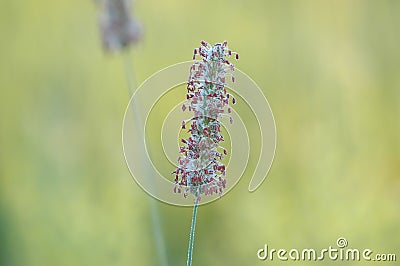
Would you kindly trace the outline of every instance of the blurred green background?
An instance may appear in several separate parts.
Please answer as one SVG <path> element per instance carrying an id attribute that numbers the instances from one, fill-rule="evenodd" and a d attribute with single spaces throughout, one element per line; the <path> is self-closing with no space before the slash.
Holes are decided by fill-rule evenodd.
<path id="1" fill-rule="evenodd" d="M 136 79 L 140 82 L 163 67 L 191 59 L 193 49 L 202 39 L 212 42 L 228 40 L 231 48 L 241 54 L 241 60 L 235 65 L 251 76 L 262 88 L 274 113 L 277 129 L 277 148 L 274 163 L 264 184 L 254 193 L 247 193 L 249 173 L 245 175 L 237 187 L 220 200 L 199 208 L 194 252 L 193 265 L 308 265 L 316 262 L 258 261 L 256 252 L 266 244 L 273 248 L 311 248 L 320 249 L 335 246 L 337 237 L 346 237 L 351 248 L 369 248 L 378 253 L 396 253 L 399 261 L 400 235 L 400 49 L 400 1 L 176 1 L 136 0 L 135 13 L 142 22 L 144 30 L 143 40 L 131 52 Z M 128 100 L 122 56 L 103 53 L 97 26 L 99 8 L 91 1 L 47 1 L 0 1 L 0 74 L 0 265 L 158 265 L 150 208 L 152 200 L 133 181 L 125 164 L 121 142 L 122 119 Z M 157 202 L 169 265 L 185 265 L 191 214 L 191 208 L 180 208 Z M 345 263 L 326 259 L 317 265 L 364 265 L 363 261 Z"/>

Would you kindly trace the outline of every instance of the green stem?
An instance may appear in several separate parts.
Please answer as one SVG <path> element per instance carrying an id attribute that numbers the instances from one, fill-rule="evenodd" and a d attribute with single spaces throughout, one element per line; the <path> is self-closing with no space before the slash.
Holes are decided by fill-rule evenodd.
<path id="1" fill-rule="evenodd" d="M 164 266 L 168 266 L 168 262 L 167 257 L 161 225 L 159 211 L 156 200 L 152 198 L 149 198 L 150 211 L 151 218 L 151 222 L 155 240 L 157 256 L 159 265 Z M 125 73 L 127 85 L 128 87 L 129 97 L 132 97 L 137 87 L 135 79 L 133 73 L 134 73 L 131 59 L 130 50 L 128 47 L 125 51 L 124 49 L 121 54 L 124 66 Z M 134 110 L 139 109 L 135 106 Z"/>
<path id="2" fill-rule="evenodd" d="M 131 55 L 130 50 L 131 49 L 127 48 L 126 49 L 122 51 L 122 58 L 124 66 L 125 73 L 127 85 L 128 87 L 129 96 L 131 97 L 135 91 L 136 85 L 135 79 L 133 73 L 134 73 L 133 66 L 131 60 Z"/>
<path id="3" fill-rule="evenodd" d="M 194 236 L 196 223 L 196 219 L 198 206 L 198 200 L 196 199 L 193 210 L 191 226 L 189 242 L 188 253 L 187 262 L 187 266 L 191 266 L 192 264 L 192 256 L 193 252 Z"/>

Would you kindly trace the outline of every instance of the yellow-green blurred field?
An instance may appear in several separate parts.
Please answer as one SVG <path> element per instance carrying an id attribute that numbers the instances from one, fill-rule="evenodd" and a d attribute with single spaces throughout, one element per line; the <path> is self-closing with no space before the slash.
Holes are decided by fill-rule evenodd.
<path id="1" fill-rule="evenodd" d="M 266 181 L 255 193 L 246 192 L 250 175 L 246 174 L 235 189 L 220 200 L 199 208 L 192 265 L 365 265 L 396 265 L 400 259 L 400 15 L 400 1 L 177 1 L 136 0 L 135 13 L 143 24 L 144 36 L 131 55 L 137 81 L 141 82 L 163 67 L 191 59 L 193 49 L 202 39 L 212 42 L 228 40 L 231 48 L 240 53 L 241 59 L 236 65 L 254 79 L 264 91 L 274 113 L 277 129 L 277 148 L 274 162 Z M 133 181 L 125 164 L 121 141 L 122 118 L 129 98 L 121 55 L 105 54 L 101 47 L 97 24 L 98 8 L 92 1 L 0 1 L 0 265 L 10 266 L 79 265 L 159 265 L 150 212 L 151 200 Z M 305 262 L 259 261 L 256 252 L 266 244 L 273 248 L 310 248 L 321 249 L 336 245 L 337 237 L 346 237 L 351 248 L 369 248 L 376 252 L 397 254 L 397 262 L 347 262 L 335 261 Z M 176 207 L 157 202 L 169 265 L 185 265 L 191 215 L 191 209 Z"/>

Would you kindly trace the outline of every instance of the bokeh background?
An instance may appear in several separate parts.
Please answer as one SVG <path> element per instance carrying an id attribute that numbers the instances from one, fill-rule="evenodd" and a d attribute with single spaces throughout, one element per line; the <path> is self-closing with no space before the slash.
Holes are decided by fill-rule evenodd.
<path id="1" fill-rule="evenodd" d="M 256 252 L 266 244 L 273 248 L 311 248 L 320 249 L 335 246 L 337 237 L 346 237 L 351 248 L 369 248 L 378 253 L 396 253 L 399 261 L 400 236 L 400 49 L 400 1 L 212 1 L 171 1 L 137 0 L 133 11 L 142 22 L 144 33 L 141 41 L 131 50 L 130 58 L 138 84 L 163 67 L 191 59 L 193 49 L 202 39 L 212 42 L 228 40 L 231 48 L 239 52 L 242 57 L 236 66 L 250 75 L 262 88 L 274 113 L 277 129 L 277 148 L 274 163 L 264 184 L 254 193 L 247 193 L 250 172 L 246 173 L 236 188 L 220 200 L 199 208 L 193 265 L 308 265 L 316 262 L 258 261 Z M 191 214 L 192 209 L 170 206 L 149 198 L 131 178 L 122 153 L 121 134 L 122 120 L 129 97 L 121 54 L 107 54 L 102 50 L 97 24 L 99 9 L 92 1 L 48 1 L 0 1 L 0 113 L 0 265 L 164 265 L 185 265 Z M 151 211 L 155 205 L 162 234 L 155 234 Z M 318 265 L 362 265 L 366 262 L 341 262 L 325 260 Z M 165 250 L 159 251 L 161 239 L 163 235 Z M 396 265 L 396 261 L 376 264 Z M 164 260 L 158 257 L 164 253 Z"/>

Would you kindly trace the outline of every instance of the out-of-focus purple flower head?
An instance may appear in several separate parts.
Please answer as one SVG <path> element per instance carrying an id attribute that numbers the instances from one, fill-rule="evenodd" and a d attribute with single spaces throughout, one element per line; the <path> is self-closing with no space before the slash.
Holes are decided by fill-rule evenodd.
<path id="1" fill-rule="evenodd" d="M 99 18 L 99 25 L 101 36 L 102 44 L 105 50 L 113 52 L 121 49 L 137 42 L 140 40 L 142 33 L 142 28 L 139 22 L 132 13 L 132 4 L 130 0 L 97 0 L 96 2 L 100 5 L 101 11 Z"/>

